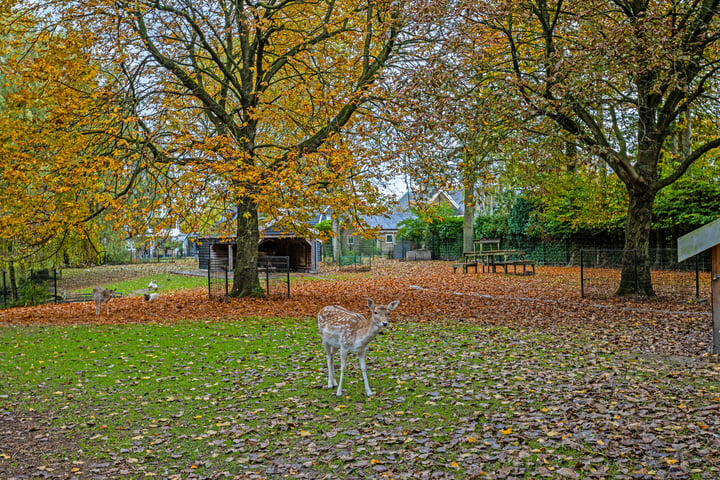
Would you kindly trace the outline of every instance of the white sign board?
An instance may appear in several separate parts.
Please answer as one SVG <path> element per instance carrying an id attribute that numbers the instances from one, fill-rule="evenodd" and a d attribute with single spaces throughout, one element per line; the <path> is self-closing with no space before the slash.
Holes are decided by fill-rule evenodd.
<path id="1" fill-rule="evenodd" d="M 720 220 L 717 220 L 678 238 L 678 262 L 681 262 L 693 256 L 710 249 L 720 243 Z"/>

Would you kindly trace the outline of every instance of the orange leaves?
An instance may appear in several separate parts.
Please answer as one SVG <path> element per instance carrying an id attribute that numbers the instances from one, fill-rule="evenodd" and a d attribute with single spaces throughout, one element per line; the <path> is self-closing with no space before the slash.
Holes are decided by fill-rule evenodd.
<path id="1" fill-rule="evenodd" d="M 0 239 L 10 239 L 18 245 L 35 243 L 71 230 L 96 206 L 104 204 L 105 176 L 119 173 L 93 163 L 94 142 L 85 132 L 100 127 L 96 101 L 90 93 L 100 84 L 99 72 L 84 52 L 89 49 L 88 38 L 65 30 L 62 35 L 54 35 L 39 21 L 26 12 L 21 23 L 8 22 L 0 25 L 4 36 L 13 40 L 2 44 L 4 61 L 0 65 L 0 77 L 6 82 L 0 89 L 3 113 L 0 117 L 0 228 Z"/>
<path id="2" fill-rule="evenodd" d="M 145 302 L 142 297 L 114 298 L 110 303 L 110 315 L 95 315 L 95 307 L 91 302 L 0 310 L 0 323 L 23 324 L 143 323 L 147 322 L 170 323 L 188 320 L 221 320 L 253 317 L 314 318 L 323 305 L 338 304 L 359 312 L 366 311 L 366 297 L 381 303 L 400 298 L 401 304 L 392 316 L 398 321 L 433 322 L 458 321 L 520 328 L 545 329 L 564 335 L 591 335 L 598 341 L 604 339 L 623 348 L 646 348 L 649 335 L 658 335 L 652 341 L 656 351 L 704 351 L 705 313 L 710 308 L 696 303 L 691 305 L 663 304 L 660 298 L 657 305 L 617 305 L 614 299 L 599 307 L 600 300 L 581 300 L 577 287 L 580 269 L 553 267 L 538 267 L 536 276 L 522 276 L 485 273 L 453 274 L 449 262 L 399 262 L 375 259 L 371 273 L 324 275 L 307 279 L 301 275 L 291 283 L 291 298 L 276 294 L 267 299 L 231 299 L 228 304 L 208 300 L 206 289 L 164 294 L 155 302 Z M 691 309 L 700 313 L 684 316 L 681 323 L 674 312 L 681 308 Z"/>

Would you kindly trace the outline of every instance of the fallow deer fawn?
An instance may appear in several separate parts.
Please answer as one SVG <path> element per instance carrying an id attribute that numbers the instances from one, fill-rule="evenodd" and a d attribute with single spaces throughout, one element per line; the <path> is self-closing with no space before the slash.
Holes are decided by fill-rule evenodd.
<path id="1" fill-rule="evenodd" d="M 115 293 L 117 289 L 110 290 L 106 288 L 98 287 L 94 287 L 93 290 L 93 299 L 96 305 L 96 315 L 100 314 L 102 303 L 105 302 L 106 306 L 106 311 L 109 316 L 109 300 L 114 297 Z"/>
<path id="2" fill-rule="evenodd" d="M 366 371 L 366 355 L 369 344 L 383 327 L 387 327 L 389 314 L 398 306 L 399 301 L 394 301 L 386 306 L 376 306 L 373 300 L 368 298 L 367 303 L 372 315 L 369 320 L 359 313 L 352 312 L 340 306 L 334 305 L 323 307 L 318 314 L 318 326 L 326 353 L 328 372 L 328 389 L 337 386 L 337 396 L 342 396 L 342 385 L 346 366 L 347 352 L 355 352 L 358 357 L 364 383 L 366 395 L 370 396 L 374 394 L 370 388 Z M 339 383 L 335 380 L 334 363 L 334 353 L 339 350 L 340 354 L 341 369 Z"/>

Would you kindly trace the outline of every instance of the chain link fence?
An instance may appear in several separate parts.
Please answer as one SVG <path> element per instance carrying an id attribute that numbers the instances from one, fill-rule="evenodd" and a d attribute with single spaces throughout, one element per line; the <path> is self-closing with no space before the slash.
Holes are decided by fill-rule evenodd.
<path id="1" fill-rule="evenodd" d="M 10 271 L 2 271 L 2 277 L 0 287 L 0 307 L 6 308 L 35 305 L 43 303 L 58 302 L 63 301 L 58 292 L 58 282 L 61 277 L 61 271 L 56 269 L 45 268 L 41 269 L 16 269 L 11 277 Z"/>
<path id="2" fill-rule="evenodd" d="M 340 271 L 366 272 L 371 270 L 372 266 L 372 257 L 368 256 L 363 257 L 362 255 L 354 255 L 350 256 L 340 256 L 338 260 L 338 266 Z"/>
<path id="3" fill-rule="evenodd" d="M 290 274 L 291 272 L 289 256 L 260 256 L 258 259 L 258 274 L 262 285 L 264 283 L 266 297 L 268 296 L 278 288 L 290 298 Z M 229 267 L 227 258 L 210 258 L 208 261 L 208 293 L 210 299 L 224 302 L 228 301 L 232 280 L 233 282 L 233 272 Z"/>
<path id="4" fill-rule="evenodd" d="M 262 281 L 264 276 L 265 286 L 265 290 L 266 296 L 270 296 L 271 292 L 271 284 L 273 287 L 273 291 L 277 288 L 286 290 L 287 297 L 290 298 L 290 256 L 261 256 L 258 260 L 258 272 Z M 282 285 L 283 282 L 287 285 Z"/>
<path id="5" fill-rule="evenodd" d="M 208 261 L 208 266 L 207 270 L 208 274 L 208 292 L 210 300 L 215 300 L 227 303 L 229 296 L 230 281 L 232 280 L 232 274 L 229 268 L 227 258 L 210 258 Z"/>
<path id="6" fill-rule="evenodd" d="M 709 252 L 693 257 L 682 262 L 677 262 L 677 249 L 651 249 L 649 253 L 651 265 L 651 278 L 654 290 L 657 296 L 671 298 L 681 302 L 704 297 L 710 289 L 710 277 L 709 273 L 711 266 Z M 605 298 L 613 296 L 620 283 L 622 269 L 623 249 L 582 249 L 579 254 L 580 264 L 580 288 L 582 297 L 593 298 Z M 637 279 L 637 256 L 635 255 L 635 276 Z"/>

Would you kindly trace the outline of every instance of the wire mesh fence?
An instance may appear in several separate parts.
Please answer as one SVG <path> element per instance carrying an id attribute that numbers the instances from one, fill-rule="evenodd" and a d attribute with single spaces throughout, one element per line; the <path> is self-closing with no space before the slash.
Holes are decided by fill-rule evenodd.
<path id="1" fill-rule="evenodd" d="M 231 278 L 227 258 L 210 258 L 208 264 L 208 291 L 210 299 L 225 302 L 229 299 L 229 283 Z"/>
<path id="2" fill-rule="evenodd" d="M 63 301 L 58 291 L 58 282 L 61 277 L 61 271 L 53 268 L 43 268 L 41 269 L 16 269 L 11 276 L 10 272 L 2 271 L 2 282 L 0 286 L 0 307 L 7 308 L 18 306 L 24 306 Z"/>
<path id="3" fill-rule="evenodd" d="M 261 256 L 258 260 L 258 271 L 261 281 L 265 280 L 265 290 L 266 296 L 271 296 L 271 284 L 272 290 L 279 289 L 286 292 L 288 299 L 290 296 L 290 256 Z"/>
<path id="4" fill-rule="evenodd" d="M 265 294 L 268 296 L 277 289 L 279 289 L 290 298 L 290 275 L 291 269 L 289 256 L 260 256 L 258 259 L 258 274 L 261 284 L 264 284 Z M 210 258 L 208 261 L 208 292 L 210 300 L 228 301 L 233 278 L 233 274 L 232 270 L 229 266 L 227 258 Z"/>
<path id="5" fill-rule="evenodd" d="M 368 256 L 363 257 L 362 255 L 353 255 L 349 256 L 339 256 L 338 261 L 339 271 L 350 271 L 359 272 L 370 271 L 372 266 L 372 257 Z"/>
<path id="6" fill-rule="evenodd" d="M 651 280 L 656 296 L 671 298 L 681 302 L 707 297 L 710 287 L 710 260 L 709 255 L 699 255 L 682 262 L 677 262 L 677 251 L 673 249 L 651 249 L 649 252 L 651 268 Z M 591 298 L 607 298 L 613 296 L 620 284 L 624 251 L 620 249 L 581 249 L 580 254 L 580 288 L 582 297 Z M 634 261 L 633 268 L 637 279 L 637 255 L 631 251 Z M 637 285 L 634 290 L 637 294 Z"/>

